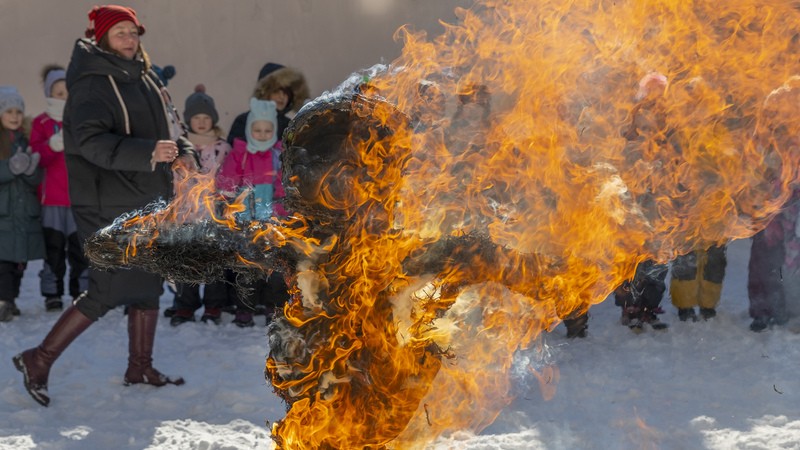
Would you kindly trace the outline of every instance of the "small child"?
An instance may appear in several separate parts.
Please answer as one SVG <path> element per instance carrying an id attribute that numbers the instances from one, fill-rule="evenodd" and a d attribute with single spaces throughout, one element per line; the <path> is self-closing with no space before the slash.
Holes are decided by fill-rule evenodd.
<path id="1" fill-rule="evenodd" d="M 224 138 L 224 133 L 218 125 L 219 118 L 213 98 L 206 94 L 204 85 L 200 84 L 195 87 L 195 91 L 186 100 L 184 112 L 184 119 L 189 128 L 188 138 L 194 145 L 199 154 L 200 160 L 200 173 L 208 173 L 215 174 L 230 151 L 231 147 Z"/>
<path id="2" fill-rule="evenodd" d="M 31 150 L 40 156 L 39 164 L 43 171 L 43 180 L 38 189 L 39 200 L 42 206 L 42 223 L 46 251 L 44 264 L 40 274 L 40 288 L 47 311 L 61 311 L 63 307 L 62 297 L 65 291 L 64 280 L 68 262 L 70 267 L 68 291 L 73 300 L 88 289 L 88 262 L 85 257 L 71 209 L 62 130 L 62 118 L 67 96 L 65 68 L 57 65 L 48 65 L 42 70 L 42 75 L 47 106 L 45 112 L 34 118 L 31 133 Z"/>
<path id="3" fill-rule="evenodd" d="M 0 323 L 9 321 L 20 312 L 15 303 L 18 296 L 21 282 L 28 261 L 43 258 L 45 251 L 40 219 L 40 205 L 36 191 L 43 175 L 38 166 L 40 154 L 30 152 L 23 125 L 24 117 L 24 101 L 16 88 L 11 86 L 0 86 L 0 200 L 0 221 L 0 229 L 4 230 L 0 235 Z"/>
<path id="4" fill-rule="evenodd" d="M 286 215 L 280 201 L 285 195 L 281 182 L 280 154 L 283 147 L 277 135 L 278 125 L 276 103 L 251 97 L 245 131 L 247 140 L 235 139 L 231 152 L 225 160 L 217 176 L 217 186 L 220 192 L 230 199 L 247 191 L 244 201 L 245 211 L 240 214 L 240 219 L 246 221 L 252 220 L 265 221 L 273 217 Z M 252 311 L 257 304 L 266 304 L 268 319 L 272 315 L 270 311 L 282 306 L 289 297 L 281 276 L 275 271 L 268 280 L 262 280 L 251 286 L 253 293 L 248 299 L 240 300 L 234 322 L 239 327 L 249 327 L 254 325 Z"/>
<path id="5" fill-rule="evenodd" d="M 188 138 L 195 147 L 200 159 L 200 173 L 215 175 L 224 160 L 231 150 L 230 146 L 224 138 L 222 129 L 218 125 L 219 118 L 213 98 L 206 94 L 204 85 L 200 84 L 195 87 L 195 91 L 186 99 L 184 111 L 184 119 L 189 128 Z M 176 283 L 176 292 L 170 324 L 176 326 L 186 322 L 191 322 L 195 320 L 194 313 L 201 305 L 200 286 L 195 284 Z M 205 285 L 202 302 L 205 308 L 200 321 L 217 324 L 221 323 L 221 311 L 235 292 L 227 283 L 218 282 Z"/>

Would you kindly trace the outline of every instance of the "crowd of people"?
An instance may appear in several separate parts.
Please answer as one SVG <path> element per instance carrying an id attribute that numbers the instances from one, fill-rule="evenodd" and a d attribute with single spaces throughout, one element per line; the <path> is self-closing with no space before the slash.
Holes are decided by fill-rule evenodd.
<path id="1" fill-rule="evenodd" d="M 669 326 L 658 317 L 666 311 L 660 305 L 667 289 L 666 278 L 670 274 L 669 296 L 681 322 L 707 321 L 716 317 L 727 263 L 727 244 L 709 243 L 676 258 L 668 264 L 659 264 L 651 260 L 644 261 L 637 265 L 633 279 L 624 282 L 613 291 L 615 304 L 621 308 L 621 324 L 638 332 L 649 326 L 656 330 L 665 330 Z M 774 217 L 765 228 L 753 236 L 748 269 L 747 287 L 751 322 L 749 329 L 754 332 L 762 332 L 773 326 L 785 326 L 790 318 L 789 300 L 798 295 L 796 283 L 800 276 L 800 188 L 796 187 L 793 194 L 783 206 L 781 212 Z M 633 109 L 630 127 L 625 131 L 625 139 L 636 141 L 652 122 L 647 120 L 637 120 L 639 115 L 645 113 L 660 97 L 667 85 L 667 77 L 653 72 L 642 78 L 636 98 L 639 102 Z M 564 319 L 568 338 L 587 337 L 589 315 L 588 310 L 574 312 Z"/>
<path id="2" fill-rule="evenodd" d="M 310 95 L 306 81 L 300 71 L 270 62 L 260 71 L 249 110 L 239 116 L 227 136 L 219 126 L 219 116 L 213 99 L 200 84 L 186 100 L 182 119 L 166 88 L 167 73 L 153 65 L 140 40 L 146 31 L 132 8 L 112 4 L 92 7 L 85 37 L 76 41 L 68 68 L 50 64 L 41 72 L 47 110 L 26 123 L 24 102 L 16 87 L 0 86 L 0 253 L 0 321 L 8 322 L 21 313 L 16 303 L 27 262 L 44 258 L 40 284 L 46 310 L 63 312 L 39 345 L 15 355 L 12 363 L 22 373 L 26 390 L 36 402 L 46 407 L 50 401 L 48 390 L 50 368 L 66 348 L 95 322 L 116 307 L 124 307 L 128 319 L 129 353 L 125 384 L 180 385 L 184 379 L 165 375 L 151 365 L 160 296 L 165 292 L 162 277 L 136 269 L 104 271 L 89 267 L 80 243 L 122 214 L 175 194 L 175 182 L 195 172 L 214 175 L 222 196 L 243 198 L 246 208 L 241 219 L 266 219 L 287 214 L 281 205 L 281 132 Z M 202 321 L 219 324 L 224 308 L 233 308 L 236 326 L 252 327 L 257 309 L 267 316 L 289 299 L 283 276 L 276 274 L 250 287 L 248 299 L 236 295 L 234 274 L 227 282 L 202 287 L 178 284 L 175 288 L 175 305 L 166 313 L 174 326 L 194 320 L 195 311 L 204 306 Z M 66 308 L 62 299 L 66 292 L 73 298 Z M 69 267 L 68 284 L 63 283 Z"/>
<path id="3" fill-rule="evenodd" d="M 39 284 L 46 310 L 63 312 L 40 344 L 15 356 L 12 363 L 23 374 L 26 391 L 41 405 L 49 405 L 49 373 L 54 362 L 75 339 L 113 308 L 126 307 L 129 333 L 129 359 L 124 384 L 183 384 L 182 378 L 163 375 L 151 363 L 163 278 L 138 270 L 99 271 L 90 267 L 80 246 L 84 239 L 122 214 L 174 194 L 174 179 L 193 171 L 214 175 L 220 193 L 227 198 L 243 198 L 245 209 L 241 218 L 262 220 L 287 215 L 282 204 L 281 165 L 282 133 L 299 108 L 310 98 L 309 88 L 300 70 L 269 62 L 259 72 L 248 110 L 237 116 L 227 134 L 221 129 L 214 99 L 198 84 L 179 114 L 167 91 L 164 70 L 156 71 L 140 41 L 146 30 L 133 9 L 118 5 L 95 6 L 89 13 L 90 26 L 75 44 L 68 68 L 46 65 L 41 74 L 47 109 L 30 121 L 25 120 L 25 103 L 16 87 L 0 86 L 0 322 L 10 321 L 21 312 L 15 303 L 27 262 L 44 258 Z M 753 238 L 748 287 L 753 332 L 788 321 L 783 283 L 788 272 L 797 270 L 800 245 L 799 203 L 794 199 L 788 208 Z M 164 312 L 174 327 L 196 320 L 195 313 L 203 307 L 202 321 L 219 325 L 224 311 L 233 312 L 235 326 L 252 327 L 259 312 L 268 316 L 288 300 L 287 286 L 279 272 L 250 286 L 248 298 L 237 296 L 235 273 L 227 273 L 227 281 L 203 285 L 176 284 L 173 306 Z M 725 246 L 708 246 L 672 261 L 670 296 L 681 321 L 711 320 L 716 316 L 726 264 Z M 659 330 L 667 327 L 659 319 L 669 266 L 648 261 L 639 265 L 635 277 L 615 290 L 616 304 L 622 309 L 622 323 L 635 329 L 647 324 Z M 470 95 L 461 96 L 456 120 L 471 121 L 465 133 L 450 136 L 464 141 L 451 144 L 469 153 L 489 117 L 489 92 L 478 88 Z M 588 312 L 565 318 L 569 337 L 586 337 Z M 64 309 L 64 295 L 72 297 Z M 416 126 L 428 126 L 421 118 Z"/>

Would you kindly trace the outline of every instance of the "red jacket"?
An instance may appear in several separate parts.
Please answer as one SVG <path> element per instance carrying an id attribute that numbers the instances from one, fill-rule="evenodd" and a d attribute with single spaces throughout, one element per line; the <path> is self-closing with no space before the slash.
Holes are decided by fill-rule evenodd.
<path id="1" fill-rule="evenodd" d="M 64 151 L 56 152 L 49 147 L 49 138 L 62 128 L 62 122 L 53 119 L 44 112 L 33 120 L 31 133 L 30 144 L 33 152 L 39 153 L 41 157 L 39 165 L 44 170 L 44 177 L 38 188 L 38 194 L 41 204 L 47 206 L 71 206 Z"/>

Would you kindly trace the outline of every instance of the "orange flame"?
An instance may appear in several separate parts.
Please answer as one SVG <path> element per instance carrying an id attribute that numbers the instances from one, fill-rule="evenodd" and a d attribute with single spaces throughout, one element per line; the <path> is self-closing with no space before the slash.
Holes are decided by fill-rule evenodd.
<path id="1" fill-rule="evenodd" d="M 270 357 L 265 368 L 274 385 L 291 406 L 285 418 L 273 426 L 274 439 L 282 448 L 420 448 L 443 433 L 461 429 L 482 430 L 511 402 L 509 371 L 515 354 L 564 317 L 600 302 L 646 258 L 666 262 L 680 254 L 756 233 L 782 208 L 797 181 L 800 78 L 798 54 L 800 11 L 789 2 L 738 0 L 616 0 L 534 1 L 487 0 L 468 9 L 457 9 L 458 21 L 433 40 L 404 28 L 397 34 L 405 43 L 401 57 L 376 74 L 362 92 L 387 99 L 354 112 L 395 131 L 389 135 L 375 131 L 349 136 L 346 160 L 323 174 L 316 203 L 342 213 L 341 232 L 321 243 L 299 218 L 262 228 L 253 241 L 292 246 L 306 258 L 296 268 L 294 299 L 285 309 L 287 358 Z M 236 201 L 219 218 L 211 212 L 212 187 L 196 181 L 158 220 L 188 221 L 205 211 L 233 229 Z M 441 267 L 420 263 L 426 253 L 438 254 L 446 263 Z M 410 124 L 398 118 L 396 109 L 409 114 Z"/>
<path id="2" fill-rule="evenodd" d="M 363 171 L 327 174 L 355 178 L 347 197 L 322 190 L 322 204 L 347 213 L 347 225 L 334 254 L 309 270 L 315 279 L 348 281 L 349 285 L 331 286 L 329 311 L 298 302 L 286 308 L 287 319 L 298 328 L 324 323 L 329 343 L 315 348 L 305 367 L 286 367 L 271 358 L 267 368 L 275 384 L 298 399 L 274 430 L 278 443 L 285 448 L 418 448 L 445 431 L 466 428 L 480 431 L 510 402 L 508 373 L 514 353 L 566 315 L 602 301 L 620 282 L 631 277 L 637 263 L 649 257 L 664 262 L 690 250 L 749 236 L 763 227 L 787 200 L 797 179 L 797 72 L 798 10 L 780 2 L 647 0 L 515 2 L 492 0 L 458 11 L 459 24 L 445 24 L 446 32 L 433 40 L 403 28 L 398 34 L 406 43 L 401 57 L 370 80 L 368 93 L 381 96 L 411 116 L 412 124 L 388 138 L 354 139 Z M 491 265 L 479 259 L 425 276 L 409 276 L 402 263 L 440 239 L 477 232 L 489 235 L 500 248 Z M 539 255 L 533 267 L 512 255 Z M 375 119 L 386 112 L 379 109 L 365 112 Z M 431 347 L 443 351 L 433 363 Z"/>

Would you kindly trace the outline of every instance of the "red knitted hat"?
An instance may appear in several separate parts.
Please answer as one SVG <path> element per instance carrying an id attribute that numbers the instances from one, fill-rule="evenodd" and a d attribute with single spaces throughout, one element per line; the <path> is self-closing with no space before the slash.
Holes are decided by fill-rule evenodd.
<path id="1" fill-rule="evenodd" d="M 140 36 L 145 33 L 145 28 L 138 20 L 134 9 L 117 5 L 103 5 L 101 6 L 95 6 L 88 12 L 89 22 L 89 26 L 86 30 L 85 34 L 88 39 L 94 37 L 95 41 L 99 41 L 108 31 L 112 27 L 116 24 L 123 21 L 131 21 L 138 27 Z"/>

